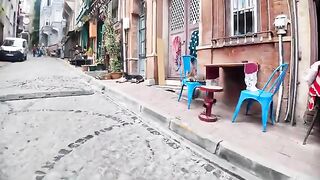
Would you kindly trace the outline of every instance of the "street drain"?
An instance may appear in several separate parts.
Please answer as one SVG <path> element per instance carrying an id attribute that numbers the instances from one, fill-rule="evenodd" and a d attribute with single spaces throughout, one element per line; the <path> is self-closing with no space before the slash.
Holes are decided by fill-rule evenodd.
<path id="1" fill-rule="evenodd" d="M 79 90 L 77 91 L 65 91 L 49 92 L 51 93 L 45 92 L 28 93 L 22 94 L 12 94 L 4 95 L 0 96 L 0 100 L 1 102 L 8 101 L 22 100 L 31 99 L 50 98 L 59 97 L 78 96 L 89 95 L 93 95 L 94 93 L 94 91 L 90 90 Z"/>

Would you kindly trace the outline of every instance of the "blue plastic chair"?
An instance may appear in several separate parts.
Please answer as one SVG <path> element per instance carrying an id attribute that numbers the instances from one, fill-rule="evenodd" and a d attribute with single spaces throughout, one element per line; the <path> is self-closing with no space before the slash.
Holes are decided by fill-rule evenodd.
<path id="1" fill-rule="evenodd" d="M 182 56 L 183 68 L 183 74 L 180 70 L 180 76 L 182 83 L 181 90 L 178 99 L 179 102 L 181 98 L 183 92 L 184 86 L 187 86 L 188 105 L 188 109 L 190 109 L 190 105 L 193 98 L 193 95 L 196 88 L 202 85 L 200 82 L 193 82 L 187 81 L 187 75 L 190 71 L 191 73 L 191 59 L 194 58 L 193 56 L 189 55 L 184 55 L 186 56 Z"/>
<path id="2" fill-rule="evenodd" d="M 246 110 L 246 114 L 247 116 L 249 110 L 252 105 L 253 101 L 256 101 L 260 103 L 262 111 L 262 123 L 263 129 L 262 127 L 263 132 L 266 132 L 266 128 L 268 119 L 269 108 L 271 108 L 270 111 L 270 117 L 273 125 L 275 121 L 273 114 L 273 97 L 277 92 L 278 91 L 280 86 L 283 82 L 285 77 L 286 72 L 288 68 L 288 64 L 282 64 L 272 73 L 267 82 L 264 86 L 262 90 L 255 91 L 243 90 L 241 92 L 240 97 L 239 99 L 233 115 L 232 122 L 234 123 L 240 110 L 241 106 L 244 101 L 248 101 L 247 107 Z M 276 74 L 282 67 L 282 71 L 279 75 L 275 80 L 269 89 L 266 92 L 266 88 L 270 85 L 269 84 Z"/>

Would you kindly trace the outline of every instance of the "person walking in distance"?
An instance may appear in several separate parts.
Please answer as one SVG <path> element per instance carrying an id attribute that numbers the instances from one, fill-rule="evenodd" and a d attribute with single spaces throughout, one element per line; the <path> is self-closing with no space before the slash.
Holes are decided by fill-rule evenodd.
<path id="1" fill-rule="evenodd" d="M 34 45 L 32 49 L 33 57 L 35 57 L 37 52 L 37 48 L 35 44 Z"/>

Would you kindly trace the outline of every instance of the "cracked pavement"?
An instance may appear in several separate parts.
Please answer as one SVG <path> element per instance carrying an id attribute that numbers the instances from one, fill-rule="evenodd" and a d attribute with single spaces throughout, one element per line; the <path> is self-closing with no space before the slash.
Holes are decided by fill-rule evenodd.
<path id="1" fill-rule="evenodd" d="M 60 179 L 67 180 L 144 179 L 215 179 L 232 180 L 237 178 L 213 164 L 185 144 L 169 135 L 164 133 L 157 126 L 152 126 L 136 115 L 125 109 L 109 98 L 107 94 L 96 92 L 94 94 L 82 96 L 74 96 L 8 101 L 0 102 L 0 180 L 7 180 L 43 179 L 52 180 Z M 0 68 L 0 94 L 5 95 L 11 93 L 55 92 L 66 90 L 93 90 L 91 86 L 83 81 L 78 74 L 74 72 L 63 61 L 50 58 L 29 58 L 32 59 L 22 63 L 10 64 Z M 28 75 L 14 75 L 21 70 Z M 34 69 L 41 69 L 41 73 Z M 26 82 L 22 86 L 21 82 Z"/>

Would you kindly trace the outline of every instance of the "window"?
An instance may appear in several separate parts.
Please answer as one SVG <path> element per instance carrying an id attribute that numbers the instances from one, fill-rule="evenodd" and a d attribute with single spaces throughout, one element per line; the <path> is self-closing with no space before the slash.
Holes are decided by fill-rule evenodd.
<path id="1" fill-rule="evenodd" d="M 14 46 L 15 41 L 13 40 L 4 40 L 3 45 L 4 46 Z"/>
<path id="2" fill-rule="evenodd" d="M 231 2 L 231 17 L 232 21 L 231 26 L 232 35 L 242 35 L 257 32 L 257 5 L 256 0 L 230 0 Z"/>
<path id="3" fill-rule="evenodd" d="M 139 17 L 140 15 L 139 22 L 139 58 L 145 58 L 146 54 L 146 32 L 145 15 L 145 1 L 141 1 L 140 6 L 140 12 Z"/>
<path id="4" fill-rule="evenodd" d="M 117 22 L 118 20 L 118 0 L 112 0 L 112 18 L 114 22 Z"/>

